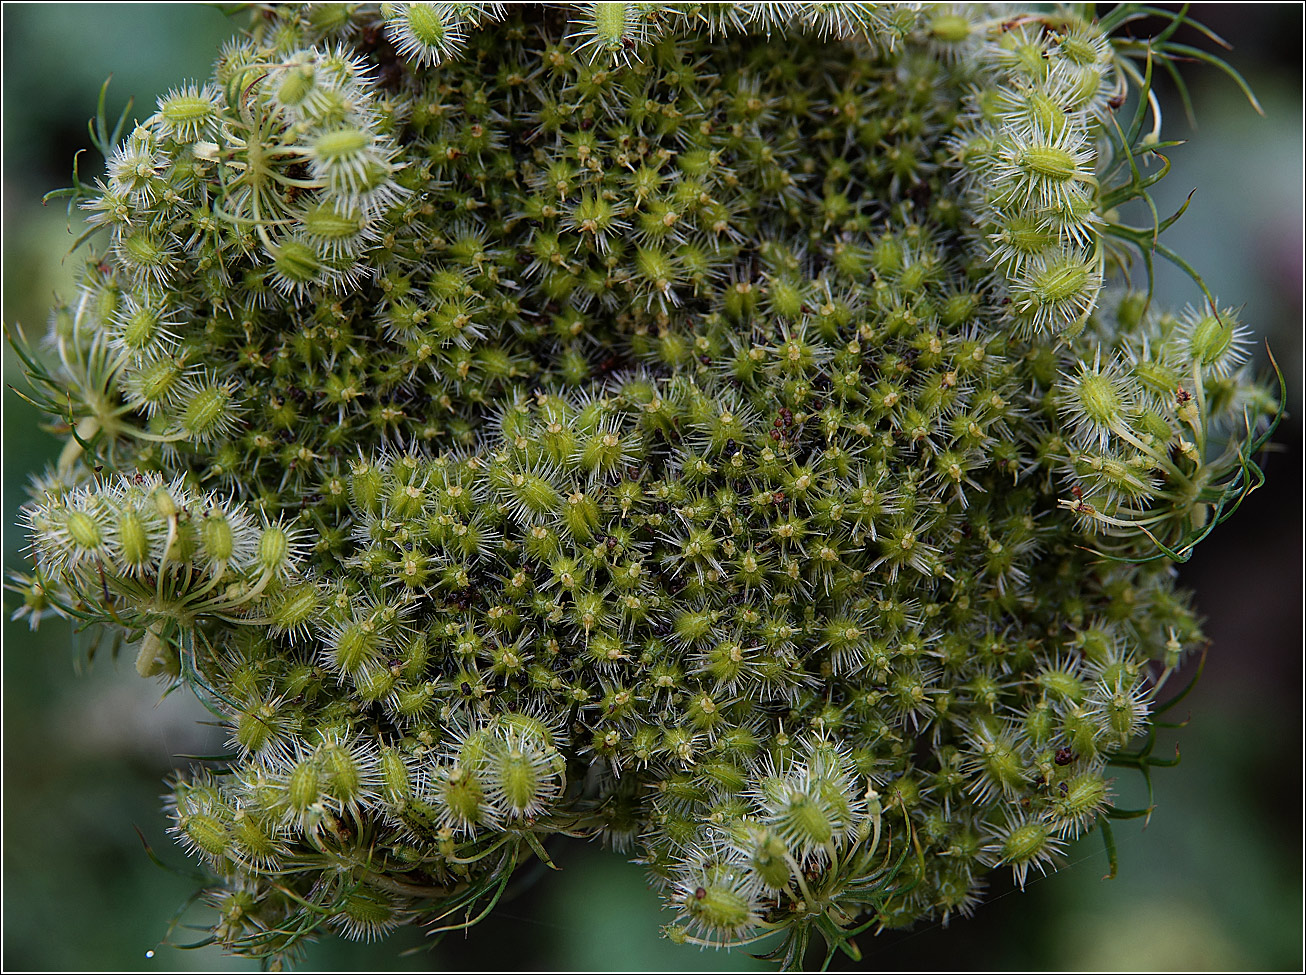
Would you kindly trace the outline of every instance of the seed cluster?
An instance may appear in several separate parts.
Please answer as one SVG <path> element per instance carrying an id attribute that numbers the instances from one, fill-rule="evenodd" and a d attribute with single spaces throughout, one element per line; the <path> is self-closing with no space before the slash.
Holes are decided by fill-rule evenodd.
<path id="1" fill-rule="evenodd" d="M 265 7 L 222 53 L 210 82 L 180 86 L 128 133 L 81 204 L 101 229 L 74 301 L 53 314 L 61 371 L 33 376 L 73 435 L 26 510 L 37 573 L 20 581 L 33 621 L 46 609 L 98 623 L 139 644 L 138 669 L 191 685 L 227 723 L 231 760 L 178 778 L 168 801 L 177 837 L 213 871 L 217 942 L 242 955 L 288 957 L 322 926 L 368 940 L 409 921 L 456 926 L 497 900 L 514 869 L 559 834 L 594 837 L 639 859 L 674 914 L 672 940 L 733 945 L 780 933 L 776 957 L 798 966 L 812 932 L 838 944 L 863 920 L 885 927 L 969 912 L 999 865 L 1023 881 L 1112 808 L 1111 761 L 1146 729 L 1159 686 L 1203 635 L 1168 560 L 1218 516 L 1275 401 L 1241 367 L 1248 341 L 1230 311 L 1211 304 L 1175 317 L 1117 286 L 1129 250 L 1110 231 L 1135 174 L 1106 137 L 1138 70 L 1080 13 L 860 4 L 580 5 L 568 12 L 474 3 Z"/>

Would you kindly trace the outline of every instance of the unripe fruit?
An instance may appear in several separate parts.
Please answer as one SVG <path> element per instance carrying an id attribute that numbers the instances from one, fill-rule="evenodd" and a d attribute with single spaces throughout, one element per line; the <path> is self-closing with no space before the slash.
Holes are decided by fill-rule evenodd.
<path id="1" fill-rule="evenodd" d="M 768 832 L 762 834 L 753 840 L 750 864 L 764 884 L 773 889 L 782 889 L 788 886 L 792 878 L 791 868 L 787 859 L 788 851 L 786 845 L 774 834 Z"/>
<path id="2" fill-rule="evenodd" d="M 308 757 L 297 762 L 291 770 L 285 785 L 285 799 L 289 812 L 295 816 L 302 816 L 323 799 L 323 782 L 316 757 Z"/>
<path id="3" fill-rule="evenodd" d="M 699 886 L 685 895 L 684 905 L 689 915 L 709 930 L 716 932 L 729 933 L 741 930 L 747 926 L 752 916 L 749 900 L 739 892 L 724 885 L 712 884 L 708 886 Z"/>
<path id="4" fill-rule="evenodd" d="M 201 813 L 195 813 L 181 817 L 181 827 L 187 838 L 197 849 L 211 857 L 218 858 L 226 855 L 231 838 L 228 829 L 217 817 Z"/>

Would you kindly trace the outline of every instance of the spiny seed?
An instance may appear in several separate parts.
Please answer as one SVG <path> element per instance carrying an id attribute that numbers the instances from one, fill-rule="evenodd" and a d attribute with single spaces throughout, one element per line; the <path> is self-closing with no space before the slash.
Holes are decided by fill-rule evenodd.
<path id="1" fill-rule="evenodd" d="M 70 511 L 67 516 L 67 529 L 70 537 L 76 546 L 83 549 L 95 549 L 102 543 L 102 535 L 99 525 L 91 516 L 81 511 Z"/>

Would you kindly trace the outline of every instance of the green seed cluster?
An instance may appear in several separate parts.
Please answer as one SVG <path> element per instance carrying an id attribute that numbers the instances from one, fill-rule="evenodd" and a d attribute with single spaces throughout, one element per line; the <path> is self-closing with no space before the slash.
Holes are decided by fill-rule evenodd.
<path id="1" fill-rule="evenodd" d="M 572 11 L 435 3 L 266 7 L 222 53 L 210 82 L 179 87 L 129 133 L 82 204 L 104 235 L 52 330 L 62 368 L 46 378 L 74 435 L 26 509 L 37 573 L 21 583 L 33 620 L 50 607 L 139 641 L 138 669 L 189 683 L 227 724 L 231 760 L 177 779 L 169 804 L 178 840 L 213 871 L 217 942 L 242 955 L 289 956 L 322 926 L 368 940 L 409 921 L 454 928 L 495 902 L 516 867 L 560 834 L 597 838 L 638 858 L 676 916 L 664 932 L 675 941 L 732 945 L 779 933 L 777 957 L 798 966 L 809 937 L 969 913 L 995 866 L 1023 881 L 1112 808 L 1111 759 L 1146 729 L 1158 687 L 1203 635 L 1168 559 L 1214 519 L 1273 400 L 1245 371 L 1246 335 L 1226 308 L 1163 314 L 1142 295 L 1110 287 L 1127 256 L 1105 210 L 1132 178 L 1105 137 L 1138 72 L 1081 13 L 857 4 L 578 4 Z"/>

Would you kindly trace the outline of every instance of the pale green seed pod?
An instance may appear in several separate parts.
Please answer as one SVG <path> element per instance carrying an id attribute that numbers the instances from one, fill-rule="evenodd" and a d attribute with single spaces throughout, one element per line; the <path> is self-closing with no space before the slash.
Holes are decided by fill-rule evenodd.
<path id="1" fill-rule="evenodd" d="M 498 748 L 499 741 L 490 729 L 480 729 L 467 734 L 458 749 L 458 763 L 463 767 L 479 770 L 485 767 Z"/>
<path id="2" fill-rule="evenodd" d="M 391 3 L 383 6 L 387 35 L 400 56 L 423 66 L 438 65 L 457 56 L 465 43 L 465 25 L 454 4 L 446 3 L 415 2 L 411 3 Z"/>
<path id="3" fill-rule="evenodd" d="M 788 849 L 784 842 L 770 830 L 758 832 L 751 837 L 747 847 L 749 851 L 749 865 L 763 883 L 772 890 L 782 890 L 789 886 L 792 880 L 792 870 L 788 857 Z"/>
<path id="4" fill-rule="evenodd" d="M 618 2 L 596 2 L 585 6 L 587 15 L 572 38 L 573 43 L 578 42 L 576 52 L 596 62 L 599 58 L 625 60 L 628 56 L 628 49 L 633 49 L 645 40 L 645 32 L 641 23 L 637 4 Z"/>
<path id="5" fill-rule="evenodd" d="M 380 512 L 380 500 L 385 487 L 384 477 L 381 471 L 373 465 L 363 461 L 355 464 L 351 469 L 348 481 L 350 497 L 353 507 L 361 513 L 368 514 L 375 514 Z"/>
<path id="6" fill-rule="evenodd" d="M 177 518 L 179 511 L 178 502 L 175 496 L 178 488 L 176 484 L 167 486 L 160 485 L 151 492 L 151 497 L 158 515 L 164 519 L 171 520 Z M 188 500 L 183 498 L 183 505 Z"/>
<path id="7" fill-rule="evenodd" d="M 1104 732 L 1102 715 L 1090 707 L 1073 705 L 1066 708 L 1062 720 L 1061 735 L 1069 744 L 1073 752 L 1081 756 L 1092 757 L 1101 753 Z"/>
<path id="8" fill-rule="evenodd" d="M 539 730 L 507 731 L 486 759 L 486 779 L 490 798 L 507 818 L 532 818 L 542 815 L 560 792 L 561 757 L 555 748 L 541 740 Z"/>
<path id="9" fill-rule="evenodd" d="M 398 680 L 391 669 L 379 664 L 362 667 L 351 674 L 354 687 L 359 699 L 369 705 L 385 698 L 392 693 Z"/>
<path id="10" fill-rule="evenodd" d="M 1028 145 L 1018 148 L 1014 163 L 1032 179 L 1056 183 L 1070 182 L 1080 170 L 1080 163 L 1073 152 L 1053 143 Z M 1059 124 L 1064 127 L 1064 114 L 1057 116 L 1049 114 L 1054 106 L 1045 109 L 1046 119 L 1053 126 Z M 1031 111 L 1038 115 L 1037 107 L 1031 105 Z M 1040 116 L 1039 121 L 1045 120 Z"/>
<path id="11" fill-rule="evenodd" d="M 282 577 L 289 575 L 294 571 L 298 555 L 298 534 L 277 524 L 269 524 L 259 534 L 254 560 L 257 567 L 263 572 Z"/>
<path id="12" fill-rule="evenodd" d="M 757 897 L 744 872 L 735 867 L 717 863 L 690 872 L 675 884 L 672 904 L 689 923 L 691 930 L 697 930 L 708 943 L 728 942 L 748 932 L 759 920 L 759 905 Z"/>
<path id="13" fill-rule="evenodd" d="M 158 100 L 158 111 L 156 116 L 167 136 L 181 142 L 193 142 L 211 134 L 220 117 L 217 90 L 211 86 L 188 85 L 182 88 L 174 89 Z"/>
<path id="14" fill-rule="evenodd" d="M 146 356 L 161 349 L 166 332 L 160 310 L 147 303 L 139 305 L 129 304 L 115 321 L 116 336 L 122 347 L 135 356 Z"/>
<path id="15" fill-rule="evenodd" d="M 293 819 L 302 819 L 316 806 L 326 799 L 324 777 L 320 769 L 317 755 L 309 755 L 297 761 L 291 769 L 284 783 L 283 804 L 288 815 Z"/>
<path id="16" fill-rule="evenodd" d="M 1019 823 L 1010 828 L 1002 839 L 998 852 L 1002 864 L 1011 866 L 1018 886 L 1023 887 L 1029 869 L 1036 866 L 1042 874 L 1060 849 L 1061 843 L 1052 833 L 1048 823 L 1032 820 Z"/>
<path id="17" fill-rule="evenodd" d="M 1247 358 L 1247 334 L 1230 309 L 1222 309 L 1218 315 L 1190 313 L 1184 322 L 1180 346 L 1183 356 L 1204 372 L 1217 376 L 1225 376 Z"/>
<path id="18" fill-rule="evenodd" d="M 267 612 L 273 631 L 285 633 L 297 640 L 306 638 L 311 630 L 311 625 L 319 616 L 322 605 L 322 596 L 317 585 L 310 581 L 286 586 L 275 593 Z"/>
<path id="19" fill-rule="evenodd" d="M 685 905 L 691 917 L 710 930 L 728 936 L 746 928 L 754 919 L 749 900 L 739 892 L 727 886 L 714 884 L 706 887 L 699 887 L 685 896 Z"/>
<path id="20" fill-rule="evenodd" d="M 204 813 L 192 813 L 181 816 L 179 826 L 189 844 L 202 853 L 215 860 L 226 856 L 230 848 L 232 838 L 229 829 L 217 816 Z"/>
<path id="21" fill-rule="evenodd" d="M 262 868 L 275 868 L 285 851 L 277 831 L 264 821 L 262 816 L 241 807 L 235 811 L 229 833 L 234 843 L 233 857 L 243 862 Z"/>
<path id="22" fill-rule="evenodd" d="M 421 485 L 412 483 L 404 484 L 395 484 L 389 495 L 387 501 L 387 508 L 390 514 L 401 519 L 410 519 L 416 517 L 422 513 L 423 507 L 429 496 Z"/>
<path id="23" fill-rule="evenodd" d="M 175 415 L 175 422 L 193 442 L 203 443 L 228 434 L 236 423 L 240 410 L 231 385 L 209 379 L 189 385 L 179 392 L 180 405 Z"/>
<path id="24" fill-rule="evenodd" d="M 374 756 L 369 754 L 365 745 L 359 741 L 351 745 L 336 740 L 319 747 L 318 758 L 325 776 L 325 787 L 332 799 L 345 809 L 366 803 L 376 795 L 376 773 Z"/>
<path id="25" fill-rule="evenodd" d="M 599 523 L 600 514 L 597 502 L 592 497 L 581 491 L 576 491 L 568 495 L 562 510 L 563 523 L 574 538 L 584 541 L 592 538 Z"/>
<path id="26" fill-rule="evenodd" d="M 330 666 L 345 674 L 354 674 L 378 658 L 384 641 L 371 619 L 356 619 L 342 625 L 329 639 Z"/>
<path id="27" fill-rule="evenodd" d="M 279 701 L 261 701 L 241 710 L 235 720 L 234 739 L 247 753 L 254 754 L 263 752 L 270 747 L 275 747 L 284 741 L 289 717 L 283 704 Z"/>
<path id="28" fill-rule="evenodd" d="M 338 202 L 327 200 L 312 206 L 299 215 L 298 220 L 305 239 L 311 244 L 322 248 L 329 257 L 334 259 L 355 257 L 369 240 L 368 221 L 357 209 L 349 208 Z"/>
<path id="29" fill-rule="evenodd" d="M 428 711 L 433 703 L 436 687 L 433 682 L 425 682 L 416 686 L 400 688 L 396 693 L 393 706 L 396 712 L 403 718 L 414 719 L 418 718 Z"/>
<path id="30" fill-rule="evenodd" d="M 317 114 L 309 107 L 315 105 L 320 109 L 321 82 L 317 70 L 313 65 L 301 60 L 297 63 L 291 63 L 275 76 L 271 94 L 274 103 L 298 117 L 307 114 Z"/>
<path id="31" fill-rule="evenodd" d="M 70 540 L 76 548 L 88 551 L 98 549 L 103 543 L 104 536 L 98 521 L 85 511 L 77 510 L 69 510 L 65 517 L 65 526 Z"/>
<path id="32" fill-rule="evenodd" d="M 227 564 L 237 553 L 237 527 L 224 512 L 215 509 L 204 513 L 200 521 L 200 544 L 205 556 L 214 564 Z"/>
<path id="33" fill-rule="evenodd" d="M 397 805 L 408 802 L 414 795 L 412 775 L 403 755 L 395 748 L 385 746 L 381 749 L 380 766 L 381 794 L 383 799 L 391 805 Z"/>
<path id="34" fill-rule="evenodd" d="M 487 776 L 492 794 L 507 816 L 512 817 L 526 816 L 541 808 L 542 778 L 539 767 L 532 754 L 510 742 L 499 749 L 488 764 Z"/>
<path id="35" fill-rule="evenodd" d="M 972 769 L 979 774 L 982 785 L 981 795 L 1014 795 L 1025 783 L 1027 778 L 1025 766 L 1017 741 L 1005 730 L 995 730 L 989 727 L 983 727 L 971 738 L 970 743 L 973 754 Z"/>
<path id="36" fill-rule="evenodd" d="M 782 835 L 790 837 L 795 846 L 805 849 L 814 849 L 831 843 L 835 834 L 834 820 L 839 812 L 827 807 L 820 797 L 792 790 L 785 800 L 772 815 L 775 827 Z"/>
<path id="37" fill-rule="evenodd" d="M 370 942 L 383 937 L 398 926 L 403 916 L 396 895 L 373 887 L 359 886 L 345 894 L 340 912 L 331 917 L 330 924 L 345 937 L 354 941 Z"/>
<path id="38" fill-rule="evenodd" d="M 1140 733 L 1146 721 L 1148 710 L 1145 690 L 1139 681 L 1119 678 L 1113 683 L 1099 682 L 1090 701 L 1098 706 L 1104 718 L 1104 729 L 1107 737 L 1122 746 Z"/>
<path id="39" fill-rule="evenodd" d="M 1054 788 L 1051 794 L 1051 806 L 1053 815 L 1057 818 L 1059 832 L 1072 838 L 1093 823 L 1111 797 L 1109 783 L 1100 773 L 1086 772 L 1072 777 Z"/>
<path id="40" fill-rule="evenodd" d="M 1094 258 L 1076 252 L 1041 252 L 1031 257 L 1011 284 L 1011 309 L 1019 326 L 1030 335 L 1068 330 L 1073 334 L 1078 331 L 1095 304 L 1102 285 L 1102 278 Z"/>
<path id="41" fill-rule="evenodd" d="M 563 500 L 557 488 L 545 476 L 517 471 L 504 471 L 497 482 L 502 496 L 518 516 L 525 519 L 532 519 L 555 512 L 562 506 Z"/>
<path id="42" fill-rule="evenodd" d="M 145 515 L 135 507 L 124 507 L 117 516 L 115 527 L 119 562 L 128 571 L 139 571 L 151 563 L 155 557 L 155 541 L 152 537 L 152 527 Z"/>
<path id="43" fill-rule="evenodd" d="M 147 228 L 140 228 L 121 233 L 114 242 L 114 251 L 120 262 L 126 269 L 132 272 L 138 282 L 159 286 L 166 286 L 177 267 L 177 255 L 166 237 Z"/>
<path id="44" fill-rule="evenodd" d="M 271 262 L 271 284 L 286 296 L 305 297 L 310 287 L 329 280 L 330 276 L 323 256 L 318 249 L 305 239 L 290 237 L 275 244 L 269 251 Z"/>
<path id="45" fill-rule="evenodd" d="M 1076 438 L 1085 446 L 1094 445 L 1100 449 L 1106 447 L 1121 430 L 1130 430 L 1132 414 L 1137 410 L 1133 390 L 1121 368 L 1115 363 L 1102 364 L 1096 361 L 1092 365 L 1081 363 L 1076 374 L 1059 385 L 1058 398 L 1064 414 L 1073 427 Z"/>
<path id="46" fill-rule="evenodd" d="M 432 789 L 434 799 L 451 827 L 458 831 L 469 832 L 492 818 L 492 814 L 486 803 L 486 792 L 481 779 L 477 774 L 458 764 L 437 769 Z"/>

